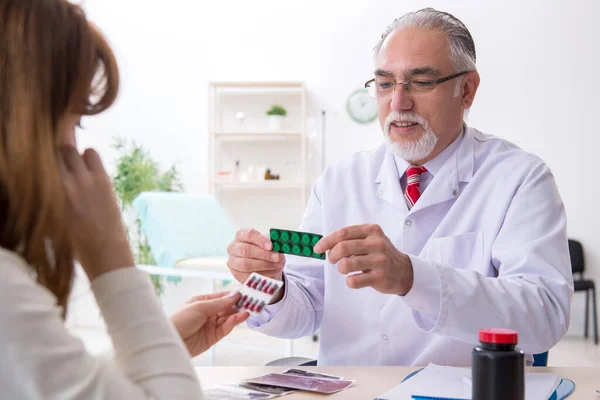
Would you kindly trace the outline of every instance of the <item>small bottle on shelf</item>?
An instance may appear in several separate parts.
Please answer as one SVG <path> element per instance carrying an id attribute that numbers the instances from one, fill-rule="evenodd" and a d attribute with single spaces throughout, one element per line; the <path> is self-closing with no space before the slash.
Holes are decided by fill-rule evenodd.
<path id="1" fill-rule="evenodd" d="M 236 160 L 234 169 L 233 174 L 233 180 L 235 181 L 239 181 L 240 179 L 240 161 L 238 160 Z"/>

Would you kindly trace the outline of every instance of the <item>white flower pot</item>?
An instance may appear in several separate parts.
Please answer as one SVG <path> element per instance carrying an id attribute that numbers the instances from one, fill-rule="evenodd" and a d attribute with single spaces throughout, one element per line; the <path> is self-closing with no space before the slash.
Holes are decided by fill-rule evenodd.
<path id="1" fill-rule="evenodd" d="M 276 132 L 281 132 L 283 129 L 283 122 L 285 117 L 281 115 L 269 115 L 268 118 L 268 127 L 269 131 Z"/>

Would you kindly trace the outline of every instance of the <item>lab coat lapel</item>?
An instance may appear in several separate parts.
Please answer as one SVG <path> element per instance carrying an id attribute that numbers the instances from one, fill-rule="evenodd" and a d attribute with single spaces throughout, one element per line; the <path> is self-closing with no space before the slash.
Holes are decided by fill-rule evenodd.
<path id="1" fill-rule="evenodd" d="M 411 213 L 416 212 L 443 202 L 457 198 L 460 194 L 460 187 L 459 182 L 469 182 L 472 177 L 474 161 L 473 144 L 474 136 L 471 128 L 465 127 L 465 135 L 459 147 L 451 157 L 446 162 L 437 174 L 432 180 L 415 205 L 411 210 Z"/>
<path id="2" fill-rule="evenodd" d="M 378 197 L 387 202 L 402 210 L 405 214 L 408 213 L 408 209 L 401 186 L 395 161 L 392 155 L 385 149 L 385 152 L 378 176 L 375 181 L 375 188 Z"/>

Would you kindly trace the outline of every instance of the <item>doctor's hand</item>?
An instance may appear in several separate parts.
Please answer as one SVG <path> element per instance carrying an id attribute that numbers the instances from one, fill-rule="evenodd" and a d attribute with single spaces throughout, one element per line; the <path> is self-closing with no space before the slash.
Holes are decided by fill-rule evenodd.
<path id="1" fill-rule="evenodd" d="M 331 264 L 338 264 L 338 271 L 345 275 L 353 273 L 346 278 L 347 286 L 354 289 L 370 287 L 384 294 L 406 295 L 413 286 L 413 268 L 409 257 L 395 248 L 395 247 L 384 233 L 379 225 L 368 225 L 358 225 L 342 228 L 322 238 L 314 247 L 314 251 L 318 253 L 329 251 L 328 259 Z"/>
<path id="2" fill-rule="evenodd" d="M 283 254 L 272 251 L 272 243 L 268 237 L 253 229 L 243 229 L 238 231 L 234 240 L 227 248 L 229 256 L 227 265 L 235 279 L 240 283 L 244 283 L 248 277 L 254 272 L 264 276 L 279 280 L 283 280 L 283 269 L 285 265 L 285 258 Z"/>
<path id="3" fill-rule="evenodd" d="M 191 357 L 195 357 L 208 349 L 232 331 L 234 327 L 246 320 L 250 314 L 246 312 L 237 312 L 233 307 L 240 297 L 239 293 L 231 297 L 227 296 L 228 292 L 221 292 L 207 295 L 196 296 L 187 301 L 184 306 L 170 317 L 170 321 L 174 325 L 185 344 Z"/>

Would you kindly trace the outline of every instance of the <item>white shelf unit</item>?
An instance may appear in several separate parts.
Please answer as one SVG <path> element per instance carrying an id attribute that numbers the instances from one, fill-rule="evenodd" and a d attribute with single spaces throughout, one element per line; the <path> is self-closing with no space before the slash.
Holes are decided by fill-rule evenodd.
<path id="1" fill-rule="evenodd" d="M 290 181 L 285 181 L 275 180 L 271 182 L 269 181 L 262 182 L 258 181 L 247 181 L 243 182 L 235 181 L 215 181 L 211 183 L 215 186 L 218 186 L 221 190 L 226 189 L 302 189 L 304 185 L 302 182 Z"/>
<path id="2" fill-rule="evenodd" d="M 209 89 L 209 183 L 209 187 L 232 217 L 237 228 L 251 227 L 265 231 L 270 227 L 297 228 L 307 201 L 310 184 L 307 179 L 306 89 L 302 82 L 211 82 Z M 287 113 L 281 131 L 269 131 L 266 111 L 274 104 L 285 106 Z M 264 180 L 264 172 L 267 167 L 272 173 L 280 175 L 280 180 Z M 228 179 L 223 179 L 218 175 L 218 171 L 229 171 L 233 175 Z M 245 114 L 243 119 L 236 118 L 239 112 Z M 240 163 L 236 174 L 235 161 Z"/>

